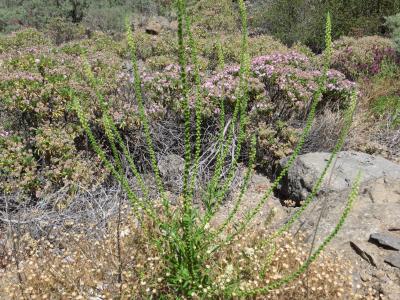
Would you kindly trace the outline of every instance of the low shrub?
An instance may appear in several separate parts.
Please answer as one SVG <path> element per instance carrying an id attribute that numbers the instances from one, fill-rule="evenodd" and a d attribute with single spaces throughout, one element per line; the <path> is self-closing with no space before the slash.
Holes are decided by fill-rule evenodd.
<path id="1" fill-rule="evenodd" d="M 392 128 L 398 127 L 400 124 L 400 95 L 391 95 L 389 96 L 383 96 L 376 99 L 372 105 L 372 112 L 377 116 L 381 118 L 386 118 L 388 122 L 388 126 Z"/>
<path id="2" fill-rule="evenodd" d="M 4 53 L 8 51 L 14 51 L 20 49 L 25 49 L 29 47 L 34 47 L 47 46 L 51 45 L 51 40 L 45 36 L 45 34 L 37 30 L 32 28 L 28 28 L 23 30 L 17 31 L 9 35 L 0 35 L 0 53 Z"/>
<path id="3" fill-rule="evenodd" d="M 282 53 L 289 52 L 288 48 L 276 39 L 271 36 L 265 35 L 258 35 L 253 37 L 249 37 L 249 54 L 251 57 L 255 57 L 263 55 L 269 55 L 276 52 Z M 232 35 L 230 36 L 224 36 L 221 40 L 225 61 L 228 64 L 236 64 L 240 63 L 241 56 L 240 53 L 240 46 L 241 40 L 240 36 L 236 35 Z M 215 61 L 217 61 L 217 57 L 215 57 Z"/>
<path id="4" fill-rule="evenodd" d="M 298 132 L 296 128 L 308 111 L 311 99 L 318 86 L 318 80 L 321 75 L 313 61 L 306 56 L 293 51 L 256 57 L 251 61 L 251 76 L 249 80 L 249 104 L 248 108 L 250 115 L 249 134 L 257 133 L 257 140 L 258 165 L 266 170 L 266 166 L 272 167 L 276 161 L 291 154 L 297 141 Z M 210 77 L 205 73 L 200 74 L 204 81 L 202 88 L 204 97 L 201 111 L 203 116 L 209 120 L 217 120 L 220 113 L 220 102 L 224 101 L 227 116 L 231 116 L 236 102 L 239 79 L 239 66 L 232 65 L 219 72 L 215 72 Z M 163 71 L 144 74 L 143 81 L 144 86 L 150 99 L 157 99 L 158 106 L 154 106 L 153 110 L 162 111 L 161 107 L 169 107 L 178 112 L 183 113 L 182 102 L 182 93 L 180 84 L 179 67 L 175 64 L 167 66 Z M 328 70 L 328 80 L 321 105 L 337 108 L 342 108 L 346 106 L 346 100 L 355 87 L 354 83 L 346 79 L 342 73 L 334 70 Z M 194 82 L 192 66 L 187 68 L 190 82 Z M 192 90 L 191 105 L 193 110 L 195 98 Z"/>
<path id="5" fill-rule="evenodd" d="M 36 199 L 45 193 L 50 193 L 62 188 L 68 188 L 72 193 L 80 187 L 89 187 L 103 178 L 101 166 L 92 167 L 94 156 L 85 144 L 81 128 L 75 114 L 71 109 L 70 89 L 77 91 L 91 109 L 93 124 L 97 124 L 97 131 L 100 137 L 103 129 L 96 117 L 100 108 L 91 104 L 95 92 L 86 86 L 84 75 L 76 71 L 81 69 L 82 61 L 77 54 L 86 53 L 97 53 L 91 56 L 90 64 L 103 82 L 102 90 L 109 98 L 111 109 L 115 109 L 115 119 L 119 121 L 119 125 L 128 127 L 135 123 L 133 110 L 123 106 L 121 100 L 129 85 L 127 76 L 122 75 L 120 58 L 108 49 L 100 52 L 99 38 L 86 44 L 63 44 L 61 48 L 55 47 L 41 35 L 29 30 L 7 37 L 7 51 L 1 54 L 2 65 L 0 67 L 0 92 L 2 96 L 0 103 L 3 130 L 8 133 L 0 136 L 2 153 L 1 162 L 2 168 L 0 180 L 2 192 L 24 192 Z M 125 87 L 120 82 L 124 77 Z M 33 39 L 37 42 L 28 43 Z"/>
<path id="6" fill-rule="evenodd" d="M 375 75 L 380 73 L 383 63 L 398 63 L 398 58 L 396 54 L 394 43 L 389 39 L 377 36 L 368 36 L 360 38 L 343 37 L 334 43 L 334 48 L 332 66 L 345 74 L 352 79 L 356 79 L 362 77 Z"/>
<path id="7" fill-rule="evenodd" d="M 92 5 L 88 10 L 82 21 L 86 26 L 94 30 L 99 30 L 105 32 L 123 32 L 124 26 L 124 18 L 126 14 L 130 9 L 129 5 L 105 6 L 97 6 Z"/>
<path id="8" fill-rule="evenodd" d="M 206 0 L 201 0 L 195 2 L 188 7 L 188 12 L 191 16 L 194 32 L 201 37 L 204 35 L 208 36 L 211 33 L 236 33 L 239 27 L 239 25 L 236 10 L 232 8 L 234 7 L 234 3 L 229 0 L 214 1 Z"/>
<path id="9" fill-rule="evenodd" d="M 387 17 L 386 20 L 386 24 L 389 28 L 391 31 L 393 42 L 395 43 L 397 52 L 400 52 L 400 13 L 397 14 L 392 16 Z"/>
<path id="10" fill-rule="evenodd" d="M 29 184 L 14 182 L 14 191 L 23 185 L 26 192 L 37 196 L 68 185 L 72 191 L 76 190 L 72 179 L 77 179 L 74 174 L 82 174 L 81 184 L 88 186 L 97 181 L 88 179 L 92 173 L 79 172 L 86 167 L 92 154 L 83 142 L 82 130 L 71 107 L 68 91 L 72 89 L 77 90 L 90 108 L 90 121 L 97 125 L 96 133 L 101 137 L 105 130 L 95 117 L 99 114 L 99 106 L 88 104 L 93 102 L 96 93 L 85 85 L 85 75 L 77 71 L 83 63 L 80 56 L 84 55 L 91 58 L 89 62 L 94 72 L 101 80 L 100 89 L 107 99 L 118 127 L 129 135 L 129 139 L 136 142 L 139 137 L 134 131 L 141 127 L 136 104 L 128 100 L 132 91 L 129 70 L 123 69 L 126 46 L 125 41 L 119 42 L 100 32 L 93 32 L 91 38 L 66 43 L 56 46 L 36 31 L 29 30 L 7 37 L 6 50 L 2 55 L 3 64 L 1 68 L 2 81 L 0 85 L 4 98 L 1 104 L 8 121 L 7 130 L 32 152 L 36 161 L 40 161 Z M 293 151 L 298 135 L 298 125 L 307 113 L 311 97 L 315 91 L 320 74 L 314 61 L 301 53 L 291 52 L 283 45 L 267 36 L 250 38 L 249 53 L 256 55 L 263 53 L 271 54 L 257 57 L 252 61 L 251 68 L 249 110 L 251 114 L 248 134 L 257 133 L 258 166 L 272 168 L 274 162 L 288 155 Z M 182 87 L 180 83 L 179 68 L 173 55 L 176 51 L 176 42 L 168 42 L 170 32 L 155 37 L 138 30 L 134 35 L 138 44 L 138 57 L 145 61 L 143 83 L 145 90 L 147 112 L 152 121 L 162 122 L 168 119 L 178 124 L 183 124 Z M 210 75 L 210 68 L 216 68 L 218 57 L 214 41 L 209 41 L 198 60 L 201 71 L 203 99 L 202 115 L 211 131 L 215 132 L 219 129 L 217 122 L 220 109 L 220 100 L 224 99 L 228 117 L 232 115 L 238 84 L 239 66 L 232 65 Z M 354 85 L 345 79 L 341 73 L 332 70 L 328 73 L 329 83 L 323 97 L 326 103 L 342 106 Z M 231 34 L 221 43 L 225 62 L 229 64 L 240 61 L 240 38 Z M 189 80 L 194 83 L 193 66 L 188 66 Z M 49 150 L 42 150 L 49 139 L 58 146 L 48 144 Z M 191 90 L 191 109 L 194 110 L 194 90 Z M 71 165 L 73 156 L 80 158 Z M 29 36 L 30 46 L 24 39 Z M 68 140 L 75 141 L 72 146 Z"/>
<path id="11" fill-rule="evenodd" d="M 173 33 L 167 32 L 163 32 L 158 35 L 151 35 L 147 34 L 144 30 L 137 30 L 134 34 L 138 44 L 138 55 L 139 59 L 145 60 L 151 57 L 154 57 L 162 55 L 176 57 L 176 54 L 178 47 L 176 40 Z"/>
<path id="12" fill-rule="evenodd" d="M 351 148 L 371 154 L 380 155 L 388 159 L 395 161 L 399 161 L 400 147 L 399 130 L 400 80 L 400 68 L 399 64 L 389 63 L 384 62 L 381 66 L 381 70 L 377 75 L 361 79 L 358 84 L 361 92 L 360 103 L 360 110 L 355 117 L 355 125 L 349 143 Z"/>
<path id="13" fill-rule="evenodd" d="M 85 27 L 79 24 L 75 24 L 64 19 L 60 17 L 56 18 L 53 18 L 49 21 L 44 30 L 54 43 L 58 45 L 72 40 L 77 40 L 85 38 L 87 34 L 87 31 Z"/>
<path id="14" fill-rule="evenodd" d="M 31 149 L 27 149 L 26 145 L 22 142 L 20 137 L 16 136 L 10 136 L 7 131 L 3 130 L 3 133 L 0 137 L 0 148 L 1 152 L 0 157 L 0 169 L 1 167 L 0 179 L 2 186 L 2 192 L 8 193 L 23 190 L 34 190 L 37 183 L 36 171 L 37 167 L 37 162 L 34 157 Z"/>
<path id="15" fill-rule="evenodd" d="M 277 53 L 270 55 L 257 57 L 252 60 L 249 95 L 249 106 L 250 116 L 249 133 L 257 133 L 257 142 L 259 146 L 257 150 L 257 164 L 265 170 L 273 167 L 276 161 L 291 154 L 297 141 L 298 133 L 297 127 L 309 110 L 310 102 L 318 86 L 318 81 L 321 75 L 307 56 L 294 52 L 290 52 L 285 54 Z M 206 109 L 213 109 L 218 113 L 218 106 L 221 98 L 227 103 L 227 107 L 233 106 L 236 100 L 236 92 L 239 81 L 239 66 L 232 66 L 213 76 L 205 82 L 206 98 L 213 105 L 208 105 Z M 328 70 L 328 79 L 321 103 L 322 106 L 345 107 L 349 95 L 355 88 L 354 83 L 346 80 L 343 74 L 334 70 Z"/>

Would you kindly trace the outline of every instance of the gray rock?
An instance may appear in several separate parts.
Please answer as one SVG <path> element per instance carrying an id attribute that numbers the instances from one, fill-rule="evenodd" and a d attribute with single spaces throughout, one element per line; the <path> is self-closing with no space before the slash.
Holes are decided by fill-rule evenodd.
<path id="1" fill-rule="evenodd" d="M 338 250 L 344 250 L 350 254 L 355 252 L 350 246 L 350 241 L 355 242 L 361 241 L 368 242 L 372 234 L 379 232 L 385 232 L 396 237 L 397 233 L 388 232 L 389 228 L 397 227 L 400 221 L 398 212 L 400 212 L 400 193 L 398 193 L 400 186 L 400 179 L 396 180 L 376 180 L 364 185 L 361 190 L 359 195 L 355 201 L 342 229 L 339 232 L 337 236 L 332 242 L 331 247 Z M 332 193 L 319 197 L 308 207 L 300 218 L 297 226 L 294 230 L 299 230 L 299 224 L 305 223 L 304 227 L 307 235 L 312 236 L 315 231 L 319 216 L 322 215 L 318 228 L 317 242 L 320 243 L 332 230 L 336 225 L 339 219 L 342 214 L 348 198 L 348 191 L 344 191 L 339 193 Z M 376 201 L 372 201 L 370 197 L 370 193 L 375 190 L 380 190 L 380 197 L 377 193 Z M 379 248 L 370 243 L 377 251 Z M 389 194 L 391 196 L 386 199 Z"/>
<path id="2" fill-rule="evenodd" d="M 369 274 L 373 271 L 384 274 L 379 278 L 375 278 L 367 284 L 376 290 L 375 286 L 382 285 L 385 295 L 385 299 L 399 299 L 397 291 L 399 284 L 388 284 L 390 271 L 394 273 L 394 278 L 400 274 L 400 269 L 391 267 L 388 262 L 383 259 L 388 256 L 390 251 L 369 242 L 370 235 L 381 231 L 396 236 L 398 232 L 389 232 L 388 229 L 399 228 L 400 196 L 399 190 L 400 184 L 400 179 L 394 180 L 385 180 L 381 179 L 364 184 L 342 228 L 328 246 L 328 251 L 338 252 L 351 261 L 354 269 L 353 280 L 357 281 L 361 270 Z M 291 230 L 292 234 L 300 230 L 306 235 L 306 240 L 310 242 L 317 230 L 314 249 L 321 244 L 325 238 L 330 234 L 336 225 L 347 202 L 348 190 L 336 193 L 331 193 L 317 197 L 305 211 L 303 215 Z M 370 193 L 375 193 L 375 200 L 371 199 Z M 320 214 L 322 214 L 321 220 L 318 222 Z M 300 229 L 303 223 L 307 224 Z M 399 282 L 399 279 L 390 281 Z M 396 261 L 389 260 L 393 263 Z M 318 224 L 318 231 L 316 225 Z"/>
<path id="3" fill-rule="evenodd" d="M 357 175 L 358 171 L 362 171 L 362 184 L 382 178 L 400 179 L 400 166 L 381 157 L 372 156 L 364 153 L 351 151 L 345 151 L 339 153 L 335 162 L 328 172 L 321 189 L 321 193 L 340 192 L 349 188 Z M 289 171 L 280 188 L 280 194 L 284 197 L 299 201 L 304 200 L 311 191 L 313 186 L 318 179 L 324 168 L 331 154 L 329 153 L 316 152 L 318 153 L 309 153 L 298 157 L 293 166 Z M 287 162 L 287 158 L 280 162 L 279 170 L 283 168 Z M 372 199 L 377 196 L 371 194 Z"/>
<path id="4" fill-rule="evenodd" d="M 400 298 L 400 286 L 392 282 L 388 282 L 390 283 L 382 284 L 381 286 L 381 290 L 380 288 L 381 293 L 386 297 L 382 299 L 393 300 L 399 300 Z"/>
<path id="5" fill-rule="evenodd" d="M 147 33 L 153 35 L 157 35 L 161 33 L 164 29 L 169 29 L 170 27 L 170 22 L 165 17 L 159 16 L 150 17 L 145 27 L 146 34 Z"/>
<path id="6" fill-rule="evenodd" d="M 400 250 L 400 238 L 393 235 L 386 234 L 382 233 L 374 233 L 370 235 L 370 241 L 375 242 L 382 246 L 390 248 L 396 250 Z"/>
<path id="7" fill-rule="evenodd" d="M 378 260 L 378 256 L 375 249 L 371 248 L 373 247 L 367 243 L 363 242 L 356 242 L 350 241 L 350 245 L 358 255 L 359 255 L 366 261 L 372 265 L 372 266 L 377 267 L 379 263 Z"/>
<path id="8" fill-rule="evenodd" d="M 384 259 L 384 261 L 392 266 L 400 269 L 400 253 L 398 252 L 391 255 Z"/>
<path id="9" fill-rule="evenodd" d="M 151 35 L 157 35 L 161 32 L 162 28 L 161 24 L 158 23 L 154 21 L 148 23 L 145 29 L 146 33 L 150 34 Z"/>

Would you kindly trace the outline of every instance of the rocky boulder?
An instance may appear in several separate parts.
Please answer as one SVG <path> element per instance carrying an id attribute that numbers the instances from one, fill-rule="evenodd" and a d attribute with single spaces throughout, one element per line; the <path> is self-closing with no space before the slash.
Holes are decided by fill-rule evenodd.
<path id="1" fill-rule="evenodd" d="M 156 16 L 148 19 L 146 26 L 145 24 L 145 29 L 146 33 L 153 35 L 157 35 L 161 33 L 161 31 L 166 30 L 174 30 L 175 26 L 174 27 L 174 23 L 170 22 L 167 18 L 160 16 Z"/>
<path id="2" fill-rule="evenodd" d="M 350 188 L 359 170 L 361 170 L 363 178 L 359 194 L 342 228 L 330 244 L 328 249 L 341 253 L 353 263 L 354 269 L 353 279 L 357 284 L 370 286 L 383 295 L 382 299 L 399 299 L 400 283 L 400 166 L 383 158 L 356 152 L 341 152 L 338 156 L 337 161 L 328 173 L 321 192 L 307 208 L 292 229 L 292 233 L 302 232 L 306 235 L 306 240 L 313 244 L 314 250 L 331 233 L 340 218 L 346 205 Z M 329 153 L 310 153 L 299 157 L 282 184 L 280 193 L 286 198 L 300 201 L 306 198 L 323 169 L 329 157 Z"/>
<path id="3" fill-rule="evenodd" d="M 364 153 L 351 151 L 347 151 L 338 153 L 336 161 L 328 172 L 321 189 L 320 194 L 337 193 L 349 188 L 357 175 L 358 171 L 362 171 L 362 184 L 381 179 L 400 179 L 400 166 L 392 162 L 381 157 L 372 156 Z M 319 152 L 317 153 L 309 153 L 298 157 L 282 183 L 279 192 L 282 197 L 297 201 L 304 200 L 311 191 L 313 186 L 322 172 L 331 154 Z M 280 161 L 278 171 L 285 166 L 287 159 Z"/>

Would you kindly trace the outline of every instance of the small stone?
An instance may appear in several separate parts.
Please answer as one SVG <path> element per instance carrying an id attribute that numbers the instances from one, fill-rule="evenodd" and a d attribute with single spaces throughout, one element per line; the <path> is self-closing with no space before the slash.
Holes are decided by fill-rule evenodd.
<path id="1" fill-rule="evenodd" d="M 379 263 L 375 254 L 372 248 L 369 244 L 361 242 L 357 242 L 357 244 L 354 242 L 350 241 L 350 245 L 354 251 L 370 264 L 375 267 L 377 267 L 378 263 Z"/>
<path id="2" fill-rule="evenodd" d="M 385 262 L 392 266 L 400 269 L 400 253 L 396 253 L 394 254 L 393 254 L 384 259 Z"/>
<path id="3" fill-rule="evenodd" d="M 400 250 L 400 238 L 393 235 L 386 234 L 380 233 L 375 233 L 370 235 L 370 241 L 376 242 L 380 245 L 386 247 L 396 250 Z"/>
<path id="4" fill-rule="evenodd" d="M 383 284 L 381 286 L 381 290 L 382 294 L 386 297 L 383 299 L 392 300 L 396 300 L 400 299 L 400 286 L 392 282 L 387 282 L 389 283 Z"/>
<path id="5" fill-rule="evenodd" d="M 372 280 L 372 278 L 370 274 L 368 274 L 365 270 L 360 273 L 360 277 L 363 282 L 368 282 Z"/>
<path id="6" fill-rule="evenodd" d="M 377 270 L 372 274 L 373 276 L 374 277 L 381 281 L 384 281 L 386 276 L 385 272 L 382 270 Z"/>
<path id="7" fill-rule="evenodd" d="M 159 35 L 162 30 L 162 24 L 156 20 L 150 20 L 145 29 L 146 33 L 150 34 L 151 35 Z"/>

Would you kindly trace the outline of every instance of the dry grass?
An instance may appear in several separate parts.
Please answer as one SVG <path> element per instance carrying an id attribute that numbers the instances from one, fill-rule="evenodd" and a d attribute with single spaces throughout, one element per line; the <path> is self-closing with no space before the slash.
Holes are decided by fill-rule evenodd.
<path id="1" fill-rule="evenodd" d="M 371 154 L 378 154 L 388 159 L 395 161 L 400 162 L 400 131 L 398 126 L 393 126 L 391 116 L 386 114 L 379 115 L 373 114 L 373 107 L 375 102 L 382 97 L 393 95 L 398 95 L 400 91 L 400 85 L 397 77 L 393 78 L 389 77 L 368 79 L 360 82 L 360 90 L 362 91 L 357 111 L 354 118 L 348 141 L 347 147 Z"/>
<path id="2" fill-rule="evenodd" d="M 120 230 L 120 244 L 117 237 L 117 223 L 109 220 L 106 231 L 102 236 L 85 234 L 64 230 L 51 238 L 34 239 L 28 234 L 21 233 L 10 236 L 3 245 L 1 273 L 0 299 L 175 299 L 173 292 L 167 283 L 167 277 L 171 275 L 166 272 L 161 253 L 155 248 L 149 237 L 156 233 L 150 223 L 150 231 L 147 235 L 131 215 L 125 209 L 124 218 Z M 210 259 L 204 267 L 208 269 L 212 284 L 202 287 L 206 295 L 213 299 L 226 299 L 225 292 L 240 282 L 240 287 L 244 289 L 261 287 L 288 274 L 298 268 L 307 258 L 309 250 L 299 237 L 284 236 L 271 244 L 263 244 L 268 234 L 267 230 L 258 228 L 250 230 Z M 288 285 L 265 295 L 256 296 L 255 299 L 362 299 L 352 292 L 351 266 L 344 258 L 325 253 L 305 274 Z M 93 231 L 97 230 L 95 224 L 85 224 L 86 228 Z M 192 299 L 200 299 L 195 294 Z"/>

